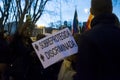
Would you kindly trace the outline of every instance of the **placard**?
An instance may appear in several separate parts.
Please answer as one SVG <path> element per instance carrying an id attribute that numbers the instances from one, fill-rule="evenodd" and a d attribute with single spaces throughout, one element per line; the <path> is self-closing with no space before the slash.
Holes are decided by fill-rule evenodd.
<path id="1" fill-rule="evenodd" d="M 64 58 L 74 54 L 78 52 L 78 47 L 69 29 L 67 28 L 64 29 L 59 31 L 44 38 L 39 40 L 32 43 L 34 50 L 35 48 L 36 53 L 38 56 L 44 68 L 46 68 L 62 59 L 64 59 Z"/>

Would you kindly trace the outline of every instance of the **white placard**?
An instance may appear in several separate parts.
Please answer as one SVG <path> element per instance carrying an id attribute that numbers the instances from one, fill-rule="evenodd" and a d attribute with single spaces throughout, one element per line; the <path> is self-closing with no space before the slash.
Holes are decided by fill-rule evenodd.
<path id="1" fill-rule="evenodd" d="M 44 38 L 39 40 L 32 43 L 33 47 L 35 50 L 44 68 L 46 68 L 51 65 L 57 62 L 62 59 L 64 59 L 64 58 L 74 54 L 78 52 L 78 47 L 69 29 L 67 28 L 64 29 L 59 31 Z"/>

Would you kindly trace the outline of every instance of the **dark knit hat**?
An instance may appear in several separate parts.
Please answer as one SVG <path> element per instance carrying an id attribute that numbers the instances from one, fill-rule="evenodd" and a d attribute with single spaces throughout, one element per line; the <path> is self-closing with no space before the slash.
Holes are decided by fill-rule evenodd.
<path id="1" fill-rule="evenodd" d="M 112 4 L 112 0 L 91 0 L 91 12 L 93 15 L 97 15 L 105 13 L 112 13 L 112 7 L 113 9 Z"/>

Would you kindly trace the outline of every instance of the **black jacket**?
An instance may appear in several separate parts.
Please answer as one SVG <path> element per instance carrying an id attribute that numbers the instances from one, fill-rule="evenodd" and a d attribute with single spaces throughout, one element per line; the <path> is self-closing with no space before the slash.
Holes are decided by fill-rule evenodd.
<path id="1" fill-rule="evenodd" d="M 97 16 L 92 20 L 91 25 L 92 29 L 82 34 L 77 36 L 76 40 L 79 47 L 78 56 L 76 66 L 77 75 L 76 73 L 74 80 L 120 80 L 120 29 L 118 23 L 119 23 L 117 17 L 113 14 L 104 14 L 102 15 Z"/>
<path id="2" fill-rule="evenodd" d="M 9 72 L 10 76 L 11 76 L 15 79 L 13 80 L 56 80 L 58 75 L 59 67 L 60 69 L 61 62 L 59 62 L 45 69 L 43 67 L 37 55 L 35 54 L 37 53 L 31 53 L 34 52 L 32 45 L 32 44 L 31 40 L 28 39 L 31 39 L 20 35 L 16 33 L 13 41 L 10 46 L 11 46 L 13 53 L 12 67 L 11 65 Z M 29 44 L 30 45 L 25 45 L 24 41 L 22 40 L 26 40 Z M 41 39 L 43 37 L 42 35 Z"/>
<path id="3" fill-rule="evenodd" d="M 0 63 L 10 63 L 10 59 L 11 55 L 9 46 L 7 42 L 4 38 L 0 36 Z"/>

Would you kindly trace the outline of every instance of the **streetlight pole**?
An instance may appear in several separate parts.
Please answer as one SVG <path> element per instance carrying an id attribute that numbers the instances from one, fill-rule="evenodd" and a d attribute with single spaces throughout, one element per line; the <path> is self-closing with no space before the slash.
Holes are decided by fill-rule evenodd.
<path id="1" fill-rule="evenodd" d="M 61 0 L 60 1 L 60 26 L 62 26 L 62 7 Z"/>

